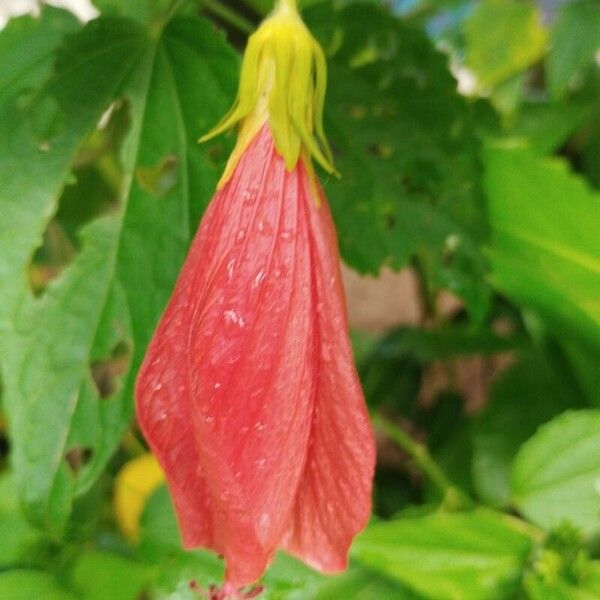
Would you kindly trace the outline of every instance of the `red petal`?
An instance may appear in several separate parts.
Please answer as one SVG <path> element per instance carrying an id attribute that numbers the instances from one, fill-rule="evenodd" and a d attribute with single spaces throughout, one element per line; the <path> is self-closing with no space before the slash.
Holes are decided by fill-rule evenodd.
<path id="1" fill-rule="evenodd" d="M 320 189 L 321 205 L 317 210 L 313 202 L 307 205 L 312 236 L 314 277 L 313 286 L 317 314 L 318 350 L 316 374 L 317 382 L 315 404 L 307 461 L 298 492 L 285 548 L 322 572 L 336 572 L 346 568 L 348 551 L 354 536 L 366 526 L 371 510 L 371 492 L 375 458 L 375 445 L 362 391 L 355 367 L 348 332 L 347 316 L 341 276 L 337 240 L 334 226 L 324 194 Z"/>
<path id="2" fill-rule="evenodd" d="M 342 569 L 351 539 L 368 518 L 373 460 L 373 441 L 349 346 L 334 231 L 326 205 L 317 210 L 311 197 L 306 172 L 301 165 L 289 173 L 274 148 L 270 132 L 266 126 L 245 151 L 230 181 L 215 197 L 204 218 L 169 305 L 150 346 L 137 383 L 138 415 L 143 431 L 166 472 L 176 506 L 186 546 L 204 545 L 225 554 L 228 580 L 239 587 L 259 578 L 284 538 L 292 551 L 324 570 Z"/>

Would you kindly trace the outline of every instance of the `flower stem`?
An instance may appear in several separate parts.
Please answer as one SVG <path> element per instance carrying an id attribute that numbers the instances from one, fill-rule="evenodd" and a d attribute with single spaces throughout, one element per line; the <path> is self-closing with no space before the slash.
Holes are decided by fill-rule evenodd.
<path id="1" fill-rule="evenodd" d="M 250 21 L 243 17 L 233 10 L 217 0 L 201 0 L 200 5 L 209 12 L 243 33 L 250 34 L 254 31 L 255 27 Z"/>
<path id="2" fill-rule="evenodd" d="M 423 472 L 440 491 L 443 497 L 443 504 L 450 510 L 458 510 L 470 507 L 473 503 L 467 494 L 455 485 L 451 481 L 432 457 L 426 446 L 416 441 L 399 427 L 386 418 L 379 414 L 372 414 L 372 423 L 383 431 L 401 448 L 410 456 Z"/>

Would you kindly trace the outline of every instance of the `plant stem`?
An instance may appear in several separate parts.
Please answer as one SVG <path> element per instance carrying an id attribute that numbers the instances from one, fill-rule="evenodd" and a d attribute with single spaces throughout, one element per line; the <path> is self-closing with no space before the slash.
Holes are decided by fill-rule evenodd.
<path id="1" fill-rule="evenodd" d="M 441 492 L 445 503 L 449 509 L 456 510 L 472 506 L 472 501 L 467 494 L 455 486 L 431 456 L 426 446 L 416 441 L 399 427 L 386 418 L 379 414 L 372 414 L 372 423 L 383 431 L 401 448 L 409 454 L 422 471 Z"/>
<path id="2" fill-rule="evenodd" d="M 216 0 L 201 0 L 200 5 L 211 13 L 241 32 L 246 34 L 250 34 L 254 31 L 255 27 L 251 22 L 230 8 Z"/>
<path id="3" fill-rule="evenodd" d="M 179 9 L 186 0 L 173 0 L 164 13 L 157 18 L 154 22 L 150 24 L 150 33 L 152 38 L 158 40 L 162 34 L 163 30 Z"/>
<path id="4" fill-rule="evenodd" d="M 183 4 L 185 0 L 173 0 L 166 13 L 164 18 L 165 22 L 167 22 L 172 18 L 182 5 Z"/>

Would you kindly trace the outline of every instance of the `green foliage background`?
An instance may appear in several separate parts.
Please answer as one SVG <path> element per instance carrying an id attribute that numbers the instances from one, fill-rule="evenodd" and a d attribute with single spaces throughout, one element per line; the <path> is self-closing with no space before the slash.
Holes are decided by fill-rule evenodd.
<path id="1" fill-rule="evenodd" d="M 338 229 L 343 260 L 363 274 L 411 265 L 418 276 L 425 318 L 422 327 L 395 329 L 380 337 L 354 331 L 356 359 L 382 448 L 393 448 L 391 461 L 380 452 L 373 522 L 354 544 L 350 570 L 339 577 L 324 577 L 282 554 L 264 577 L 266 599 L 594 600 L 600 597 L 600 196 L 600 1 L 534 2 L 530 0 L 415 0 L 390 7 L 378 2 L 312 1 L 303 3 L 303 17 L 327 53 L 330 73 L 325 122 L 342 180 L 323 178 Z M 200 146 L 196 142 L 230 106 L 236 91 L 240 54 L 248 34 L 270 6 L 262 0 L 226 4 L 211 0 L 97 0 L 101 16 L 82 26 L 66 11 L 44 6 L 40 16 L 14 19 L 0 33 L 0 569 L 0 599 L 184 599 L 197 597 L 188 582 L 206 586 L 221 579 L 222 563 L 208 552 L 182 552 L 167 489 L 161 486 L 144 506 L 139 544 L 130 544 L 118 533 L 110 501 L 116 472 L 144 449 L 133 420 L 132 384 L 146 347 L 232 145 L 231 136 Z M 452 382 L 457 358 L 511 356 L 479 410 L 468 410 Z M 423 377 L 436 364 L 451 375 L 430 406 L 418 401 Z M 448 318 L 436 308 L 443 289 L 460 297 L 462 309 Z M 468 95 L 458 93 L 456 74 L 473 82 Z"/>

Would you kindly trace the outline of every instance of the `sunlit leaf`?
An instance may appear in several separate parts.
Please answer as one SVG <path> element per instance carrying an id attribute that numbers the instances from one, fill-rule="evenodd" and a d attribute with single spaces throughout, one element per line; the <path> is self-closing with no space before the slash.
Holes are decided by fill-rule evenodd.
<path id="1" fill-rule="evenodd" d="M 511 592 L 515 590 L 531 546 L 531 540 L 519 527 L 517 523 L 502 514 L 484 510 L 479 510 L 472 513 L 458 514 L 438 513 L 419 518 L 409 518 L 371 525 L 356 541 L 353 555 L 361 562 L 373 569 L 401 582 L 428 598 L 440 600 L 472 600 L 511 597 Z"/>
<path id="2" fill-rule="evenodd" d="M 492 234 L 490 249 L 493 282 L 512 299 L 540 312 L 549 326 L 560 334 L 576 335 L 593 348 L 600 349 L 600 205 L 600 195 L 592 191 L 583 180 L 569 172 L 566 164 L 562 160 L 541 158 L 524 149 L 492 147 L 486 151 L 486 185 Z"/>
<path id="3" fill-rule="evenodd" d="M 600 410 L 582 410 L 563 414 L 540 428 L 520 449 L 513 464 L 511 483 L 512 499 L 521 512 L 533 521 L 547 527 L 557 526 L 563 521 L 569 521 L 589 534 L 600 530 L 600 492 L 597 485 L 600 480 Z"/>
<path id="4" fill-rule="evenodd" d="M 485 86 L 494 86 L 506 80 L 541 59 L 546 49 L 547 33 L 541 22 L 541 15 L 534 2 L 515 0 L 484 0 L 478 4 L 466 24 L 467 65 L 473 70 L 481 84 Z"/>

